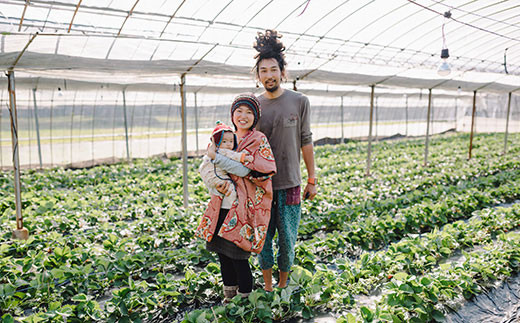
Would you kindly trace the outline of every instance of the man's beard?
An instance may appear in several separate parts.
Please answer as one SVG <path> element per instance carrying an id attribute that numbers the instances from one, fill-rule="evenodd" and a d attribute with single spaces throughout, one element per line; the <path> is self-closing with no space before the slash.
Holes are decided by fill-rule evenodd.
<path id="1" fill-rule="evenodd" d="M 278 82 L 277 84 L 276 82 L 275 85 L 269 88 L 264 86 L 265 90 L 269 92 L 273 93 L 278 90 L 279 86 Z"/>

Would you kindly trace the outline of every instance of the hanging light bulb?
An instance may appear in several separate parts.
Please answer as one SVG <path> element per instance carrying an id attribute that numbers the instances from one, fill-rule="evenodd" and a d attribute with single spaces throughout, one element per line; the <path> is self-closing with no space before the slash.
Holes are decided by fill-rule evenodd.
<path id="1" fill-rule="evenodd" d="M 447 58 L 449 58 L 449 52 L 447 48 L 441 50 L 441 58 L 442 60 L 437 71 L 440 76 L 446 76 L 450 74 L 451 72 L 451 68 L 448 62 L 447 63 Z"/>
<path id="2" fill-rule="evenodd" d="M 445 20 L 442 26 L 442 32 L 443 46 L 441 52 L 441 58 L 442 60 L 439 66 L 437 71 L 440 76 L 448 76 L 451 72 L 451 68 L 447 60 L 449 57 L 449 51 L 446 44 L 446 40 L 445 33 L 444 29 L 446 21 L 447 20 L 451 18 L 451 13 L 452 12 L 448 11 L 444 13 L 444 16 Z"/>

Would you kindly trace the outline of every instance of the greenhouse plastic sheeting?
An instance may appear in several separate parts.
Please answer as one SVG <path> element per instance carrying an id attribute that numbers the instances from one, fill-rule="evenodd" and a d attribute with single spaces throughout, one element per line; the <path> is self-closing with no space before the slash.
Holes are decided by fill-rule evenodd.
<path id="1" fill-rule="evenodd" d="M 507 1 L 499 2 L 488 0 L 468 2 L 460 0 L 448 2 L 436 1 L 334 0 L 325 2 L 313 0 L 290 1 L 278 0 L 244 1 L 222 0 L 168 0 L 157 2 L 126 0 L 118 1 L 98 0 L 71 1 L 9 0 L 0 4 L 0 27 L 3 33 L 0 39 L 0 67 L 40 75 L 86 80 L 118 78 L 134 84 L 144 77 L 189 73 L 195 75 L 250 78 L 254 52 L 252 45 L 257 32 L 265 30 L 265 26 L 278 29 L 283 35 L 291 79 L 354 85 L 383 84 L 389 86 L 474 90 L 508 92 L 520 89 L 520 56 L 513 50 L 520 40 L 516 23 L 520 8 Z M 453 73 L 447 77 L 439 77 L 435 71 L 440 62 L 439 53 L 445 44 L 450 48 Z M 452 19 L 443 18 L 444 11 L 452 12 Z"/>
<path id="2" fill-rule="evenodd" d="M 253 70 L 255 50 L 251 47 L 258 32 L 267 27 L 278 29 L 283 35 L 288 65 L 287 88 L 295 88 L 311 98 L 313 140 L 325 138 L 368 138 L 370 107 L 370 86 L 375 86 L 373 132 L 375 139 L 394 135 L 425 136 L 428 105 L 428 88 L 432 90 L 430 135 L 451 130 L 470 132 L 472 123 L 472 96 L 476 90 L 475 132 L 504 132 L 506 127 L 508 92 L 513 92 L 508 132 L 519 132 L 518 92 L 520 88 L 520 56 L 515 49 L 520 39 L 516 22 L 520 8 L 512 3 L 487 0 L 468 2 L 460 0 L 447 2 L 430 0 L 412 1 L 356 0 L 308 1 L 261 0 L 257 1 L 215 0 L 167 0 L 156 2 L 133 0 L 65 0 L 59 1 L 33 0 L 5 0 L 0 5 L 0 69 L 14 71 L 17 100 L 21 164 L 25 167 L 36 167 L 41 166 L 82 166 L 131 158 L 178 154 L 181 149 L 180 84 L 182 74 L 187 98 L 188 151 L 203 150 L 215 120 L 229 121 L 229 105 L 235 95 L 244 92 L 260 93 L 263 88 L 256 85 Z M 0 167 L 12 166 L 12 154 L 6 77 L 0 76 Z M 437 75 L 440 49 L 444 46 L 442 29 L 450 52 L 451 75 L 444 77 Z M 452 12 L 452 19 L 443 18 L 444 11 Z M 128 131 L 128 152 L 125 144 Z"/>
<path id="3" fill-rule="evenodd" d="M 37 131 L 39 127 L 42 163 L 44 167 L 61 165 L 78 167 L 121 160 L 127 158 L 124 121 L 125 102 L 127 118 L 130 158 L 141 158 L 159 155 L 178 154 L 181 150 L 181 123 L 179 91 L 151 92 L 125 91 L 125 101 L 123 101 L 123 91 L 115 91 L 109 87 L 81 91 L 57 90 L 33 90 L 29 88 L 17 90 L 20 149 L 20 164 L 25 167 L 39 167 L 39 157 Z M 313 137 L 315 141 L 324 138 L 368 138 L 370 95 L 365 92 L 352 92 L 343 98 L 343 109 L 340 97 L 334 97 L 309 95 L 312 108 L 311 117 Z M 390 93 L 376 93 L 374 103 L 374 122 L 372 134 L 376 139 L 400 134 L 406 136 L 425 136 L 428 96 L 425 92 L 406 95 L 397 95 Z M 229 106 L 235 94 L 219 94 L 187 93 L 187 107 L 188 151 L 205 150 L 209 135 L 217 119 L 229 123 Z M 440 133 L 450 130 L 469 132 L 471 127 L 472 98 L 467 96 L 442 96 L 438 98 L 433 95 L 430 134 Z M 505 132 L 507 106 L 507 95 L 477 94 L 476 132 Z M 0 124 L 0 149 L 2 168 L 12 165 L 10 124 L 7 106 L 7 91 L 0 91 L 2 109 Z M 520 132 L 519 96 L 512 95 L 509 132 Z"/>

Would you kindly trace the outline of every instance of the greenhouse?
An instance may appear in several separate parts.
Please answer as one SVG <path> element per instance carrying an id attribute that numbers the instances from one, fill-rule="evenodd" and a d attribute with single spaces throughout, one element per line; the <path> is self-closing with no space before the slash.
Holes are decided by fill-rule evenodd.
<path id="1" fill-rule="evenodd" d="M 520 6 L 515 1 L 375 0 L 155 0 L 0 0 L 0 99 L 0 319 L 5 322 L 514 322 L 520 319 L 520 49 Z M 247 262 L 253 278 L 253 291 L 228 298 L 221 258 L 197 235 L 214 198 L 201 171 L 211 149 L 217 120 L 235 126 L 235 146 L 246 145 L 234 118 L 243 105 L 232 105 L 237 95 L 246 93 L 261 102 L 254 123 L 269 119 L 269 89 L 261 75 L 262 51 L 253 46 L 269 30 L 276 30 L 283 45 L 286 68 L 278 62 L 281 86 L 272 90 L 308 98 L 311 142 L 297 147 L 299 168 L 297 236 L 286 287 L 282 284 L 282 270 L 275 260 L 272 291 L 268 287 L 261 256 L 253 250 Z M 258 191 L 279 194 L 277 179 L 285 176 L 276 142 L 267 132 L 278 173 L 260 171 L 268 186 L 250 178 L 248 183 Z M 240 160 L 237 164 L 258 174 L 257 162 Z M 242 185 L 233 180 L 237 203 L 242 204 Z M 291 119 L 269 127 L 291 128 Z M 314 186 L 318 195 L 308 198 L 308 185 Z M 250 219 L 254 213 L 246 200 L 244 210 Z M 277 232 L 274 244 L 284 239 Z"/>

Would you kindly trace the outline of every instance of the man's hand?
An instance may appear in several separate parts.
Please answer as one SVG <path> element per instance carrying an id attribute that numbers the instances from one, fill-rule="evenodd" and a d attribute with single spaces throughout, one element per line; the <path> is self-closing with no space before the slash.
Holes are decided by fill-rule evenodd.
<path id="1" fill-rule="evenodd" d="M 307 184 L 304 190 L 303 197 L 304 195 L 304 199 L 306 199 L 313 200 L 317 193 L 316 185 L 311 184 Z"/>
<path id="2" fill-rule="evenodd" d="M 211 144 L 208 146 L 207 151 L 207 156 L 213 160 L 216 158 L 216 146 L 214 142 L 213 138 L 211 138 Z"/>
<path id="3" fill-rule="evenodd" d="M 226 182 L 219 184 L 216 185 L 216 189 L 222 194 L 226 196 L 229 196 L 231 192 L 230 187 L 230 182 L 226 181 Z"/>
<path id="4" fill-rule="evenodd" d="M 315 178 L 315 171 L 314 158 L 313 143 L 306 145 L 301 148 L 303 157 L 307 172 L 309 178 Z M 304 192 L 304 196 L 303 194 L 304 199 L 308 199 L 313 200 L 317 193 L 317 189 L 315 184 L 307 183 Z"/>

